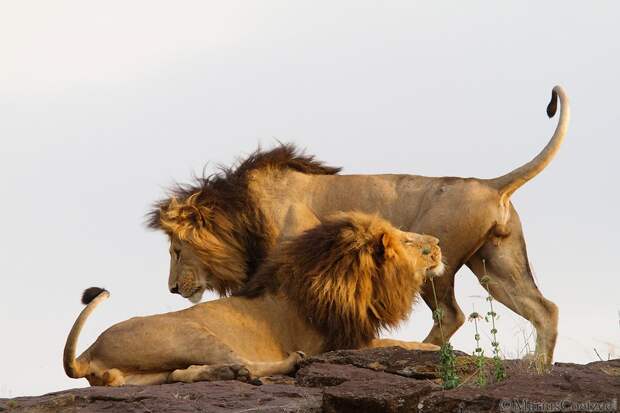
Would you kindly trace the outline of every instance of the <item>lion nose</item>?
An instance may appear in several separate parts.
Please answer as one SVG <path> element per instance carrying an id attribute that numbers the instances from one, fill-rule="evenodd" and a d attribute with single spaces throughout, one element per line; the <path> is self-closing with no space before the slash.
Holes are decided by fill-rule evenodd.
<path id="1" fill-rule="evenodd" d="M 174 294 L 179 294 L 179 292 L 178 285 L 173 286 L 175 287 L 170 288 L 170 292 Z"/>

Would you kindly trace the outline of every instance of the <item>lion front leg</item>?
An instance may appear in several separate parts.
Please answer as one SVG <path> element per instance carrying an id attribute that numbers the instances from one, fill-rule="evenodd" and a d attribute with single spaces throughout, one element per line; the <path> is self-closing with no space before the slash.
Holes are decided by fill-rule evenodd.
<path id="1" fill-rule="evenodd" d="M 168 377 L 167 383 L 178 382 L 192 383 L 199 381 L 234 380 L 247 381 L 251 379 L 278 374 L 286 374 L 293 371 L 301 360 L 305 357 L 304 353 L 299 351 L 291 353 L 285 360 L 273 362 L 259 362 L 245 361 L 241 364 L 194 365 L 184 369 L 179 369 L 172 372 Z"/>
<path id="2" fill-rule="evenodd" d="M 441 348 L 436 345 L 430 343 L 412 342 L 390 339 L 373 339 L 367 348 L 372 348 L 391 347 L 396 346 L 410 350 L 433 351 L 437 351 Z"/>
<path id="3" fill-rule="evenodd" d="M 284 360 L 272 362 L 257 362 L 247 361 L 244 363 L 250 372 L 252 378 L 256 378 L 279 374 L 287 374 L 293 372 L 301 361 L 305 358 L 305 354 L 300 351 L 289 353 L 289 356 Z"/>
<path id="4" fill-rule="evenodd" d="M 174 370 L 168 377 L 167 383 L 178 382 L 191 383 L 201 381 L 236 380 L 247 381 L 250 379 L 250 373 L 248 369 L 241 365 L 231 364 L 219 364 L 215 365 L 192 365 L 185 369 Z"/>
<path id="5" fill-rule="evenodd" d="M 434 323 L 432 329 L 424 340 L 425 343 L 430 343 L 440 345 L 450 340 L 451 336 L 465 323 L 465 316 L 456 300 L 454 288 L 454 272 L 450 270 L 443 274 L 432 279 L 436 290 L 434 294 L 431 281 L 426 281 L 422 288 L 421 296 L 433 313 L 439 309 L 441 313 L 441 325 L 437 322 L 433 316 Z M 447 268 L 454 268 L 451 264 Z"/>

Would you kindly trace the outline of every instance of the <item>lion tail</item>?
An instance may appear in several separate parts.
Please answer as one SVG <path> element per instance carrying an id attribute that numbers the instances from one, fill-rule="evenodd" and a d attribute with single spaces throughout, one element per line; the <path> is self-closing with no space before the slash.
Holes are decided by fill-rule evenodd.
<path id="1" fill-rule="evenodd" d="M 77 341 L 83 326 L 90 315 L 97 306 L 101 302 L 109 297 L 109 292 L 104 289 L 96 287 L 92 287 L 85 290 L 82 296 L 82 303 L 86 305 L 76 320 L 67 338 L 64 350 L 63 359 L 64 370 L 69 377 L 74 378 L 80 378 L 86 376 L 88 369 L 88 362 L 76 358 Z"/>
<path id="2" fill-rule="evenodd" d="M 502 198 L 506 199 L 512 195 L 516 190 L 540 173 L 551 161 L 558 151 L 562 143 L 567 132 L 569 122 L 570 114 L 569 100 L 565 91 L 561 86 L 555 86 L 552 90 L 551 100 L 547 107 L 547 114 L 550 118 L 554 116 L 557 110 L 557 101 L 559 96 L 561 107 L 560 117 L 553 136 L 545 147 L 534 159 L 518 168 L 502 176 L 489 180 L 490 185 L 498 190 Z"/>

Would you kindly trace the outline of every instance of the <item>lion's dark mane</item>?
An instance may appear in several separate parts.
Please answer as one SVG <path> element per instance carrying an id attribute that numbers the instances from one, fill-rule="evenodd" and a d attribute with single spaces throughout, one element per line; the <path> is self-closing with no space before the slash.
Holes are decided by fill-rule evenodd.
<path id="1" fill-rule="evenodd" d="M 293 144 L 281 144 L 268 151 L 263 151 L 259 148 L 245 159 L 239 161 L 231 167 L 220 166 L 217 172 L 205 177 L 195 178 L 191 184 L 179 184 L 169 189 L 167 198 L 154 203 L 152 210 L 147 215 L 147 227 L 162 231 L 161 214 L 168 206 L 173 198 L 183 200 L 197 194 L 197 203 L 207 207 L 215 214 L 227 215 L 237 226 L 235 235 L 246 250 L 247 279 L 251 279 L 260 264 L 264 260 L 270 245 L 268 225 L 263 214 L 254 203 L 249 193 L 248 184 L 249 174 L 253 171 L 268 168 L 279 170 L 287 169 L 307 174 L 322 175 L 331 175 L 338 174 L 342 168 L 328 166 L 311 155 L 306 155 Z"/>

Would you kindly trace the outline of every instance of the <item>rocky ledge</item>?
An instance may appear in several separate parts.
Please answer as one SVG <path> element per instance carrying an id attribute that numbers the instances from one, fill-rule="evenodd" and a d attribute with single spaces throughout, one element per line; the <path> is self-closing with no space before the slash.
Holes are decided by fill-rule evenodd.
<path id="1" fill-rule="evenodd" d="M 497 384 L 492 378 L 492 361 L 487 362 L 488 384 L 482 387 L 476 385 L 477 369 L 473 358 L 463 353 L 458 354 L 456 365 L 463 384 L 452 390 L 443 390 L 437 369 L 439 355 L 435 353 L 409 351 L 397 348 L 363 350 L 331 352 L 305 360 L 294 377 L 284 376 L 266 377 L 255 383 L 226 381 L 113 388 L 95 387 L 62 391 L 41 396 L 0 399 L 0 412 L 273 412 L 510 412 L 529 412 L 534 411 L 555 412 L 578 411 L 617 412 L 620 392 L 620 359 L 582 365 L 557 362 L 548 373 L 539 373 L 528 360 L 504 360 L 507 378 Z"/>

